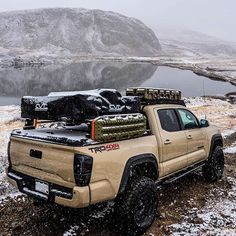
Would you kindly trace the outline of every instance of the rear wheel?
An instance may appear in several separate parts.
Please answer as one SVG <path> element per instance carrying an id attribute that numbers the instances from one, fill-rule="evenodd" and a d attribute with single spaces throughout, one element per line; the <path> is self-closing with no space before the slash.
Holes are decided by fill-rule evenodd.
<path id="1" fill-rule="evenodd" d="M 138 180 L 135 180 L 131 183 L 129 188 L 121 198 L 117 201 L 115 208 L 115 216 L 117 225 L 120 231 L 122 231 L 129 235 L 137 235 L 143 233 L 152 223 L 155 218 L 156 214 L 156 210 L 158 203 L 158 199 L 156 187 L 154 181 L 146 177 L 144 177 Z"/>
<path id="2" fill-rule="evenodd" d="M 212 153 L 211 158 L 210 156 L 205 166 L 203 166 L 202 171 L 204 177 L 207 181 L 212 182 L 216 181 L 222 178 L 223 177 L 224 169 L 224 154 L 222 148 L 223 147 L 218 146 L 217 145 Z"/>

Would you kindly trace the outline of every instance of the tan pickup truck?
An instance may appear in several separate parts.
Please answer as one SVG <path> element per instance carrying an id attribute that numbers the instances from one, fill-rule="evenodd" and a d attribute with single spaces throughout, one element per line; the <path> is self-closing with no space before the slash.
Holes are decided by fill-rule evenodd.
<path id="1" fill-rule="evenodd" d="M 181 103 L 166 99 L 160 104 L 157 99 L 153 102 L 143 102 L 140 113 L 121 115 L 109 115 L 97 118 L 91 121 L 92 126 L 88 128 L 85 124 L 74 126 L 66 126 L 50 128 L 41 128 L 18 130 L 14 130 L 11 135 L 8 151 L 9 159 L 9 166 L 7 170 L 8 180 L 22 192 L 35 198 L 57 203 L 64 206 L 76 208 L 83 208 L 93 204 L 110 200 L 114 200 L 116 218 L 121 220 L 124 228 L 128 227 L 132 232 L 140 233 L 147 229 L 154 220 L 156 208 L 158 204 L 158 188 L 164 184 L 169 183 L 184 175 L 201 168 L 204 178 L 209 181 L 216 181 L 222 177 L 224 169 L 224 157 L 222 149 L 223 144 L 222 137 L 217 127 L 210 125 L 207 120 L 198 120 L 194 114 Z M 96 140 L 94 136 L 99 132 L 99 125 L 93 125 L 101 119 L 109 123 L 109 127 L 103 125 L 102 129 L 108 130 L 107 136 L 101 141 Z M 134 132 L 137 136 L 122 136 L 122 132 L 128 127 L 128 132 Z M 143 93 L 136 93 L 142 89 L 136 88 L 127 90 L 134 95 Z M 145 93 L 151 93 L 151 89 L 145 89 Z M 118 126 L 120 132 L 114 131 Z M 88 132 L 93 132 L 89 136 Z M 114 133 L 118 136 L 114 138 Z"/>

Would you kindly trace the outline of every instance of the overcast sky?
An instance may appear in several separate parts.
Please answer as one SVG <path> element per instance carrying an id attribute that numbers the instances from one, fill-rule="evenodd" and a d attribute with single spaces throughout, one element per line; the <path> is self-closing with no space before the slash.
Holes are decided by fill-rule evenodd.
<path id="1" fill-rule="evenodd" d="M 125 15 L 137 18 L 141 20 L 151 28 L 158 30 L 158 27 L 179 27 L 198 31 L 230 41 L 236 41 L 236 0 L 37 0 L 39 1 L 31 0 L 1 0 L 0 11 L 4 11 L 24 9 L 55 7 L 67 7 L 99 9 L 115 11 Z"/>

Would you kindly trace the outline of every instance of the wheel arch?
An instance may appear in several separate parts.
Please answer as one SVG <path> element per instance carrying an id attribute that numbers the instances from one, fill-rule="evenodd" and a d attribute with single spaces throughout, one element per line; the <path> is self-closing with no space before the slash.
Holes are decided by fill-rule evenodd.
<path id="1" fill-rule="evenodd" d="M 154 180 L 157 180 L 159 176 L 159 171 L 158 166 L 157 159 L 154 154 L 148 153 L 146 154 L 142 154 L 135 156 L 131 157 L 126 163 L 121 180 L 121 181 L 119 189 L 118 194 L 122 193 L 125 190 L 128 183 L 135 171 L 135 174 L 137 170 L 141 170 L 145 172 L 140 176 L 143 176 L 148 177 Z"/>
<path id="2" fill-rule="evenodd" d="M 221 134 L 216 134 L 212 136 L 211 141 L 210 149 L 208 158 L 211 157 L 212 153 L 213 153 L 214 149 L 216 146 L 220 146 L 223 147 L 223 139 Z"/>

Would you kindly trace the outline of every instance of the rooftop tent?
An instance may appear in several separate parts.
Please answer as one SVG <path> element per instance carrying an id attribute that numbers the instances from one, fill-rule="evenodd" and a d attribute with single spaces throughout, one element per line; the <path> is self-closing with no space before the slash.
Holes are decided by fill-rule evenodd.
<path id="1" fill-rule="evenodd" d="M 64 92 L 55 92 L 51 93 L 47 96 L 33 97 L 26 96 L 22 98 L 21 109 L 21 114 L 22 118 L 44 120 L 51 120 L 58 121 L 60 120 L 73 121 L 76 123 L 84 122 L 88 119 L 92 119 L 101 115 L 120 114 L 135 113 L 140 112 L 141 107 L 139 99 L 137 96 L 123 96 L 117 91 L 113 89 L 97 89 L 95 90 L 82 91 Z"/>

